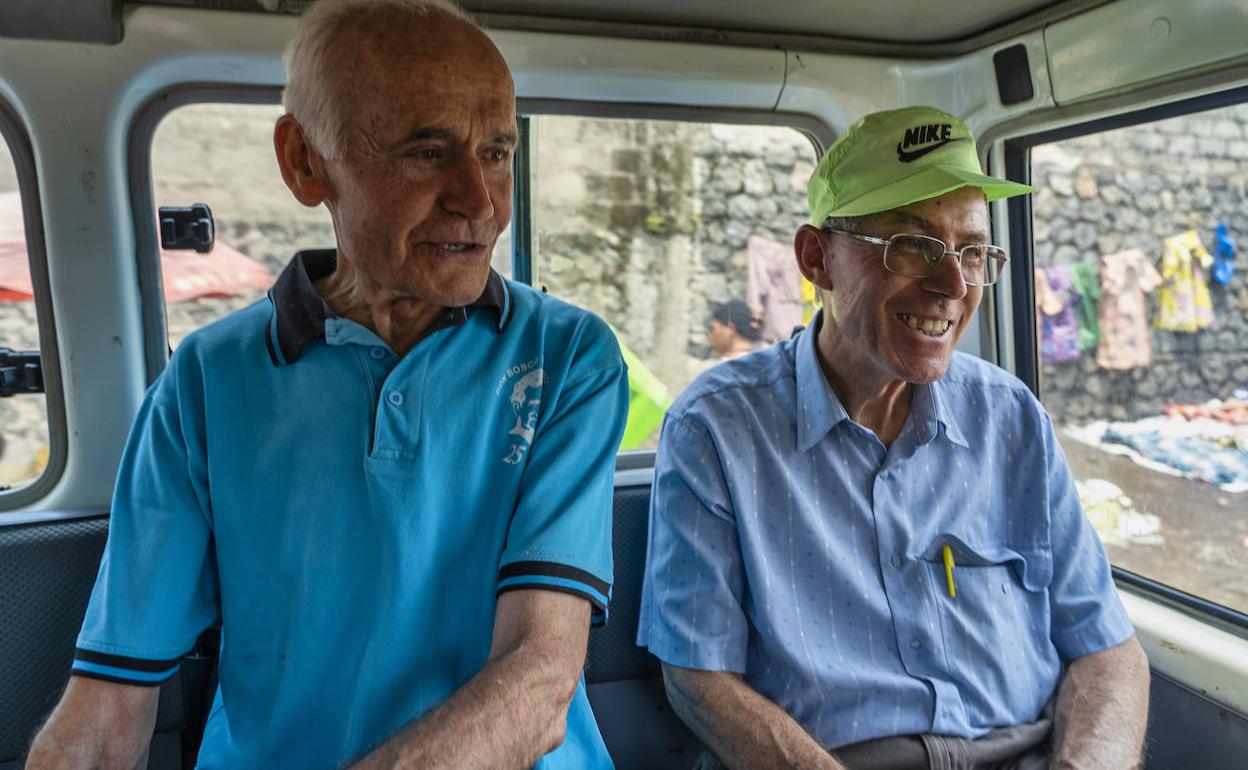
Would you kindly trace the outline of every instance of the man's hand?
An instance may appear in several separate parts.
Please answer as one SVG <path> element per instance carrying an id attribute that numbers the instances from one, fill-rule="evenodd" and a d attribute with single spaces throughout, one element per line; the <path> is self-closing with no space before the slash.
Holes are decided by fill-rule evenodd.
<path id="1" fill-rule="evenodd" d="M 92 770 L 130 770 L 146 767 L 148 750 L 155 722 L 160 687 L 131 686 L 76 676 L 72 676 L 60 702 L 34 741 L 26 763 L 27 770 L 75 769 Z"/>
<path id="2" fill-rule="evenodd" d="M 1059 687 L 1054 719 L 1053 770 L 1133 770 L 1139 767 L 1147 723 L 1150 674 L 1147 657 L 1133 636 L 1119 646 L 1076 659 L 1068 667 Z"/>
<path id="3" fill-rule="evenodd" d="M 587 600 L 569 594 L 540 590 L 518 590 L 502 594 L 498 599 L 490 661 L 447 701 L 408 726 L 353 766 L 357 770 L 374 770 L 400 768 L 483 770 L 526 770 L 562 743 L 569 704 L 576 690 L 585 660 L 591 607 Z"/>
<path id="4" fill-rule="evenodd" d="M 662 667 L 668 697 L 675 711 L 697 736 L 732 770 L 756 770 L 789 768 L 805 770 L 845 770 L 844 766 L 839 763 L 782 709 L 750 687 L 740 675 L 731 672 L 691 670 L 664 663 Z"/>

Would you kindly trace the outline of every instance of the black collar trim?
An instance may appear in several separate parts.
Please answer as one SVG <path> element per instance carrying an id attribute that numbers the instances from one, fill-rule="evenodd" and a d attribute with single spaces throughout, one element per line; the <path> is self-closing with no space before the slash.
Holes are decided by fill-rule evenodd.
<path id="1" fill-rule="evenodd" d="M 335 315 L 315 290 L 315 282 L 332 273 L 336 265 L 336 248 L 299 251 L 282 272 L 267 294 L 274 310 L 266 336 L 266 345 L 272 363 L 277 367 L 297 362 L 306 344 L 316 340 L 324 340 L 326 319 Z M 506 281 L 491 268 L 484 291 L 468 308 L 489 307 L 499 312 L 498 331 L 504 330 L 511 317 L 512 309 L 510 290 Z M 430 331 L 466 321 L 466 308 L 452 308 Z"/>

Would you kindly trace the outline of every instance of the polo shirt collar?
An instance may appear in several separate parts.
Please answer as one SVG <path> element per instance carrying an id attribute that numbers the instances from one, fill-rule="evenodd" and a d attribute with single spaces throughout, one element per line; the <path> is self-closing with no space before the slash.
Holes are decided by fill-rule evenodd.
<path id="1" fill-rule="evenodd" d="M 849 419 L 849 415 L 825 377 L 820 365 L 816 348 L 816 342 L 823 312 L 819 311 L 808 326 L 800 333 L 795 349 L 796 389 L 798 406 L 797 449 L 804 452 L 811 448 L 841 422 Z"/>
<path id="2" fill-rule="evenodd" d="M 850 419 L 843 405 L 823 374 L 817 354 L 816 341 L 823 314 L 821 310 L 800 334 L 795 351 L 796 385 L 798 404 L 797 451 L 808 451 L 842 421 Z M 930 385 L 917 385 L 914 389 L 908 421 L 919 426 L 921 443 L 927 443 L 937 436 L 937 426 L 943 427 L 946 438 L 955 444 L 970 448 L 949 403 L 949 395 L 938 381 Z"/>
<path id="3" fill-rule="evenodd" d="M 326 339 L 326 320 L 337 317 L 315 290 L 315 282 L 332 273 L 336 265 L 336 248 L 299 251 L 282 272 L 267 294 L 274 309 L 266 340 L 270 358 L 275 366 L 287 365 L 298 360 L 305 346 L 313 341 Z M 492 308 L 498 315 L 497 330 L 504 330 L 511 317 L 511 297 L 507 282 L 491 268 L 485 288 L 479 298 L 465 307 L 449 309 L 445 317 L 435 325 L 434 329 L 465 322 L 469 308 Z"/>

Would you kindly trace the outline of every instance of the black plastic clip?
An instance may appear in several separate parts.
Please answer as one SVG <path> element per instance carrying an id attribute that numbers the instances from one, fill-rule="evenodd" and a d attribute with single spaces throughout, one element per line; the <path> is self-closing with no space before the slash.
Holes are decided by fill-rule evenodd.
<path id="1" fill-rule="evenodd" d="M 212 212 L 206 203 L 196 203 L 188 207 L 159 207 L 159 213 L 161 248 L 167 250 L 193 250 L 200 253 L 207 253 L 214 247 L 215 227 Z"/>
<path id="2" fill-rule="evenodd" d="M 0 347 L 0 397 L 9 397 L 20 394 L 44 393 L 44 384 L 40 353 L 36 351 L 18 351 Z"/>

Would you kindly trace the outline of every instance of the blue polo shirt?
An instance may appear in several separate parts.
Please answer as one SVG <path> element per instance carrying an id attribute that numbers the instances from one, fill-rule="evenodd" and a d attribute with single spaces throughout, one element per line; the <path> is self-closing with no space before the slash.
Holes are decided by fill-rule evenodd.
<path id="1" fill-rule="evenodd" d="M 1053 694 L 1066 662 L 1125 642 L 1134 633 L 1113 585 L 1103 547 L 1080 508 L 1070 471 L 1047 415 L 1022 382 L 984 361 L 955 352 L 946 376 L 929 386 L 915 386 L 908 419 L 891 447 L 851 419 L 822 374 L 815 350 L 817 321 L 792 340 L 715 367 L 703 375 L 672 405 L 662 430 L 652 495 L 648 560 L 637 642 L 670 664 L 693 669 L 736 671 L 829 749 L 882 736 L 927 733 L 976 738 L 995 727 L 1035 721 Z M 947 544 L 954 555 L 955 596 L 948 589 L 942 555 Z"/>
<path id="2" fill-rule="evenodd" d="M 568 592 L 589 600 L 596 624 L 604 621 L 612 574 L 610 516 L 615 455 L 625 422 L 629 386 L 618 347 L 606 325 L 588 313 L 492 274 L 481 300 L 449 311 L 426 337 L 401 358 L 365 327 L 332 314 L 312 285 L 335 268 L 330 250 L 296 255 L 265 300 L 198 331 L 184 340 L 142 404 L 119 470 L 106 551 L 78 641 L 74 675 L 152 686 L 168 679 L 205 627 L 221 622 L 220 682 L 199 757 L 199 768 L 336 767 L 372 748 L 443 701 L 484 666 L 490 649 L 498 593 L 535 588 Z M 536 765 L 540 768 L 611 768 L 581 683 L 571 703 L 565 742 Z"/>

